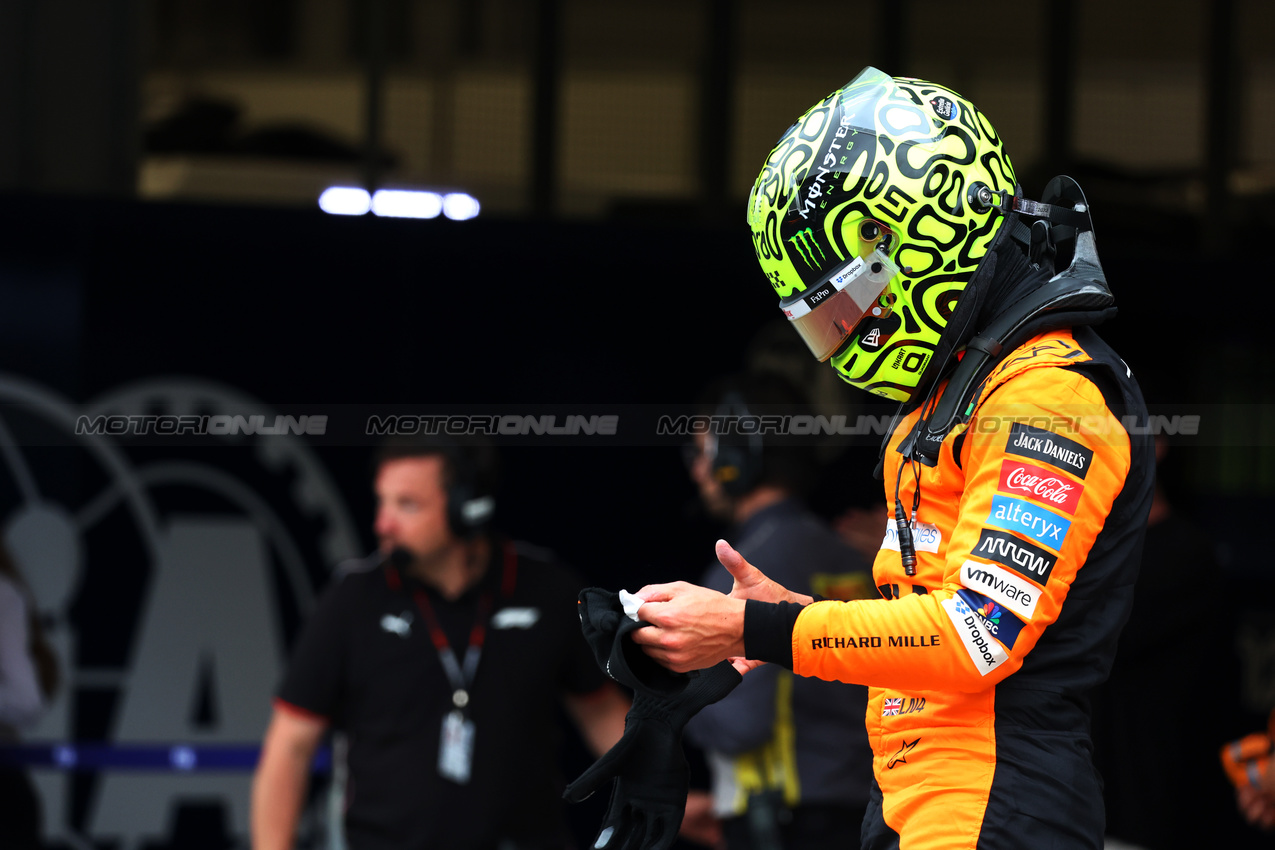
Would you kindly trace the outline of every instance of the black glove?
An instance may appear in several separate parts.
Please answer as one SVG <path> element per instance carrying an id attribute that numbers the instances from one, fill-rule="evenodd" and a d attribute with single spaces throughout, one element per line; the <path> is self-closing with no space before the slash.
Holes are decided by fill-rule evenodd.
<path id="1" fill-rule="evenodd" d="M 564 791 L 564 798 L 570 802 L 581 802 L 609 780 L 616 780 L 599 836 L 593 846 L 597 850 L 665 850 L 674 842 L 684 813 L 689 783 L 689 769 L 681 747 L 682 732 L 687 722 L 702 708 L 723 698 L 742 680 L 741 674 L 725 661 L 709 669 L 688 674 L 672 673 L 655 662 L 627 637 L 629 633 L 644 626 L 625 615 L 616 594 L 591 587 L 581 592 L 579 610 L 585 637 L 604 671 L 635 692 L 622 739 Z"/>

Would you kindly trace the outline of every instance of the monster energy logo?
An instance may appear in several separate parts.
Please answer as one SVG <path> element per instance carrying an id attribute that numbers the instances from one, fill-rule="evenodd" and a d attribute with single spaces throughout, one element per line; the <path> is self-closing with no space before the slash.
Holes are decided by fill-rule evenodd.
<path id="1" fill-rule="evenodd" d="M 812 228 L 808 227 L 797 232 L 787 240 L 792 244 L 794 249 L 809 267 L 816 268 L 819 264 L 814 257 L 814 252 L 818 252 L 820 262 L 825 259 L 825 255 L 814 234 Z"/>

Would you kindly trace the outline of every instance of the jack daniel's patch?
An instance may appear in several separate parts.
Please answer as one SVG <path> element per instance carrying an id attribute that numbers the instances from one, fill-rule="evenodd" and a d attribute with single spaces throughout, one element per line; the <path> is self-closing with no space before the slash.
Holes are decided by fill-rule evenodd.
<path id="1" fill-rule="evenodd" d="M 1082 479 L 1086 477 L 1093 458 L 1092 451 L 1081 444 L 1048 431 L 1015 422 L 1012 426 L 1006 446 L 1006 452 L 1042 461 Z"/>

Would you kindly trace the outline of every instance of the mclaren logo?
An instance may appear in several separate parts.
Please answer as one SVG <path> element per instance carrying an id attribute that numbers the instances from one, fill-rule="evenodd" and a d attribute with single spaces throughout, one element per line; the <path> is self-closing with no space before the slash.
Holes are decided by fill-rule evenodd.
<path id="1" fill-rule="evenodd" d="M 798 231 L 788 240 L 809 268 L 817 268 L 826 257 L 812 229 L 808 227 Z"/>

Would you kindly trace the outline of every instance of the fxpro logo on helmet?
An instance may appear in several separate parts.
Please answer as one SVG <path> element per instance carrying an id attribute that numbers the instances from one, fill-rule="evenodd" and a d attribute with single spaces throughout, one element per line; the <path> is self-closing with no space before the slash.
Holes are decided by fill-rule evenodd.
<path id="1" fill-rule="evenodd" d="M 837 290 L 833 283 L 830 281 L 817 289 L 805 298 L 806 303 L 813 308 L 830 295 L 836 292 Z"/>

